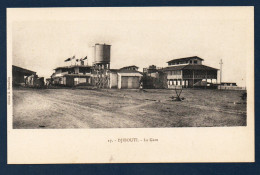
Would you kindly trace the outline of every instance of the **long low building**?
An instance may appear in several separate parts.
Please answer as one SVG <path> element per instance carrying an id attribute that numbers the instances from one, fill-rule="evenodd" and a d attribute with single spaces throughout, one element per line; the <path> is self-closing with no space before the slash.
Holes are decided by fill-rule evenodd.
<path id="1" fill-rule="evenodd" d="M 23 68 L 16 66 L 12 65 L 12 76 L 13 86 L 19 86 L 36 87 L 43 87 L 44 85 L 44 77 L 38 77 L 38 74 L 37 76 L 36 72 Z"/>
<path id="2" fill-rule="evenodd" d="M 36 73 L 36 72 L 23 68 L 16 66 L 12 65 L 12 77 L 13 85 L 16 85 L 25 84 L 25 78 L 28 76 L 35 75 Z"/>
<path id="3" fill-rule="evenodd" d="M 98 74 L 94 71 L 92 66 L 78 65 L 73 65 L 71 66 L 57 67 L 57 68 L 53 70 L 56 71 L 52 74 L 51 79 L 48 79 L 51 83 L 55 85 L 72 86 L 83 85 L 96 86 L 100 82 L 99 81 L 97 77 L 101 76 L 101 79 L 104 74 Z M 102 83 L 108 83 L 106 87 L 110 88 L 125 89 L 136 89 L 140 87 L 140 81 L 142 76 L 141 72 L 137 71 L 138 67 L 134 66 L 130 66 L 128 67 L 124 67 L 120 69 L 108 69 L 107 71 L 108 77 L 107 75 L 108 79 L 107 81 L 103 81 Z"/>

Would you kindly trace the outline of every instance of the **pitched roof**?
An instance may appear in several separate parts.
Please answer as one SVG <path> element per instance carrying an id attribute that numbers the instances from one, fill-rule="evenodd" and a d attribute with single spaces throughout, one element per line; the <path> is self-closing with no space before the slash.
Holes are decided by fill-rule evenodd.
<path id="1" fill-rule="evenodd" d="M 164 68 L 163 71 L 174 70 L 218 70 L 218 69 L 203 65 L 182 65 L 178 66 L 172 66 Z"/>
<path id="2" fill-rule="evenodd" d="M 126 66 L 119 69 L 124 69 L 132 67 L 140 68 L 134 65 L 130 65 L 132 66 Z"/>
<path id="3" fill-rule="evenodd" d="M 109 69 L 110 72 L 118 72 L 118 69 Z"/>
<path id="4" fill-rule="evenodd" d="M 179 66 L 175 66 L 167 67 L 163 68 L 163 71 L 172 70 L 181 70 L 186 66 L 188 65 L 181 65 Z"/>
<path id="5" fill-rule="evenodd" d="M 80 74 L 66 74 L 62 76 L 69 77 L 90 77 L 92 75 L 88 74 L 86 75 L 82 74 L 84 75 Z"/>
<path id="6" fill-rule="evenodd" d="M 138 73 L 143 74 L 141 72 L 134 70 L 121 69 L 116 72 L 121 73 Z"/>
<path id="7" fill-rule="evenodd" d="M 173 59 L 167 62 L 168 63 L 178 61 L 188 61 L 192 59 L 198 59 L 203 61 L 204 59 L 201 58 L 197 56 L 193 56 L 191 57 L 187 57 L 183 58 Z"/>
<path id="8" fill-rule="evenodd" d="M 36 72 L 26 69 L 16 66 L 12 65 L 12 71 L 18 72 L 22 73 L 26 75 L 31 75 L 36 73 Z"/>

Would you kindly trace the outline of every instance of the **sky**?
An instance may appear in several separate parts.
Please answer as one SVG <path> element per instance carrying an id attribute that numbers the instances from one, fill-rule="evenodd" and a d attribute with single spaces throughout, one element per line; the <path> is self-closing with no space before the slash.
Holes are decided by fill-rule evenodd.
<path id="1" fill-rule="evenodd" d="M 111 68 L 119 68 L 124 66 L 133 65 L 140 67 L 139 71 L 150 65 L 155 65 L 159 67 L 166 67 L 169 60 L 185 57 L 194 56 L 198 56 L 204 59 L 203 64 L 220 69 L 219 61 L 223 59 L 223 76 L 221 80 L 235 82 L 240 86 L 246 86 L 247 61 L 253 59 L 253 9 L 249 7 L 207 7 L 201 8 L 162 7 L 158 8 L 154 7 L 152 8 L 58 8 L 26 9 L 13 9 L 8 11 L 8 22 L 12 25 L 11 30 L 12 44 L 12 64 L 18 66 L 35 71 L 39 76 L 50 77 L 56 67 L 61 66 L 70 65 L 70 62 L 64 62 L 64 60 L 75 55 L 76 58 L 83 58 L 88 55 L 88 63 L 91 65 L 93 61 L 92 50 L 92 46 L 96 43 L 105 44 L 111 44 Z"/>

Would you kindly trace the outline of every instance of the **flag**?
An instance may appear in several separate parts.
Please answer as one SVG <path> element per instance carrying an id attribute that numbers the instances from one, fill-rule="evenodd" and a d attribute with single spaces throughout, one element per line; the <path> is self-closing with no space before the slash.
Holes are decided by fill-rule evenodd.
<path id="1" fill-rule="evenodd" d="M 87 59 L 87 55 L 86 57 L 82 60 L 86 60 Z"/>
<path id="2" fill-rule="evenodd" d="M 64 61 L 66 62 L 71 61 L 71 58 L 69 58 Z"/>

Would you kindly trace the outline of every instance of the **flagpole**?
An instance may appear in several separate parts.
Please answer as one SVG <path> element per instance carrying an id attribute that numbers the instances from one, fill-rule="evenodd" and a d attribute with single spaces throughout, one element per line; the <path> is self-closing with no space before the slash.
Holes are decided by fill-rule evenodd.
<path id="1" fill-rule="evenodd" d="M 220 63 L 220 90 L 221 90 L 222 76 L 222 67 L 223 63 L 221 58 L 219 65 Z"/>

